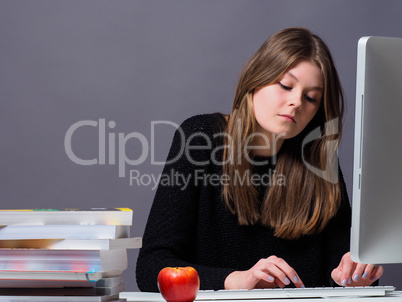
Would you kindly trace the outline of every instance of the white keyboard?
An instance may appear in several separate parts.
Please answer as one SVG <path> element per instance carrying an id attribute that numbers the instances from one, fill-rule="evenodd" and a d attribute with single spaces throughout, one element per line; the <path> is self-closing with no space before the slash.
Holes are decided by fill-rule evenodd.
<path id="1" fill-rule="evenodd" d="M 328 287 L 306 288 L 284 288 L 264 289 L 242 290 L 220 290 L 216 291 L 212 290 L 200 290 L 195 301 L 214 300 L 242 300 L 265 299 L 296 298 L 314 298 L 337 297 L 354 297 L 361 296 L 365 297 L 378 296 L 384 296 L 396 289 L 392 286 L 369 286 L 365 287 Z"/>

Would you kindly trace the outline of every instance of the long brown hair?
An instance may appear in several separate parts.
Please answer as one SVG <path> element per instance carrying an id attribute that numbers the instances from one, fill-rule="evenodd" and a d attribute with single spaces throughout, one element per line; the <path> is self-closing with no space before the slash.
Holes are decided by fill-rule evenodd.
<path id="1" fill-rule="evenodd" d="M 293 239 L 312 234 L 323 229 L 328 222 L 335 214 L 340 204 L 341 196 L 339 183 L 327 180 L 337 174 L 338 165 L 335 171 L 328 168 L 328 163 L 337 162 L 337 148 L 342 134 L 343 96 L 341 85 L 329 49 L 321 39 L 304 28 L 296 27 L 281 30 L 266 40 L 245 66 L 240 76 L 231 113 L 227 123 L 223 161 L 223 171 L 228 180 L 222 189 L 222 195 L 229 210 L 238 216 L 238 220 L 241 225 L 246 225 L 260 223 L 273 227 L 278 238 Z M 236 175 L 247 175 L 251 177 L 252 166 L 247 159 L 254 156 L 247 146 L 248 138 L 257 130 L 253 107 L 253 94 L 255 90 L 276 82 L 288 70 L 301 60 L 307 60 L 316 64 L 321 70 L 323 76 L 324 88 L 322 100 L 318 112 L 302 132 L 293 138 L 285 140 L 279 152 L 273 178 L 261 204 L 258 200 L 258 193 L 251 181 L 246 181 L 239 185 L 236 181 Z M 319 137 L 303 147 L 303 139 L 315 129 L 319 129 Z M 319 176 L 306 166 L 305 161 L 324 172 Z M 285 176 L 286 184 L 275 185 L 277 176 Z M 327 129 L 333 120 L 337 121 L 335 129 Z M 325 134 L 331 132 L 330 136 Z"/>

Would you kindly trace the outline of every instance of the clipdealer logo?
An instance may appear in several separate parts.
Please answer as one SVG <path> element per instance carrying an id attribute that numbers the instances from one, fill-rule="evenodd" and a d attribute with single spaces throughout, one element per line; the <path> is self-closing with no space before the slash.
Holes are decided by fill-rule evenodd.
<path id="1" fill-rule="evenodd" d="M 98 165 L 118 165 L 118 176 L 122 178 L 126 176 L 127 166 L 137 166 L 143 164 L 148 158 L 150 153 L 150 163 L 153 165 L 163 165 L 173 163 L 181 157 L 184 153 L 188 161 L 196 166 L 202 166 L 209 163 L 204 161 L 200 163 L 191 157 L 190 151 L 195 150 L 208 150 L 212 151 L 210 161 L 218 165 L 222 165 L 221 161 L 215 157 L 218 150 L 212 150 L 212 143 L 207 135 L 201 132 L 194 133 L 186 140 L 185 135 L 180 125 L 170 121 L 151 121 L 151 141 L 150 143 L 144 135 L 138 132 L 124 133 L 116 133 L 109 130 L 116 128 L 116 124 L 113 120 L 106 123 L 106 119 L 100 118 L 98 121 L 88 120 L 79 121 L 70 126 L 65 135 L 64 142 L 65 151 L 70 160 L 76 164 L 85 166 Z M 155 129 L 158 125 L 174 127 L 176 131 L 180 136 L 180 149 L 176 156 L 168 161 L 155 161 Z M 72 138 L 75 133 L 85 127 L 90 127 L 97 128 L 98 142 L 98 155 L 96 158 L 86 159 L 80 158 L 74 153 L 72 145 Z M 141 174 L 139 170 L 129 169 L 130 187 L 134 184 L 146 186 L 152 185 L 154 190 L 157 186 L 159 182 L 171 185 L 187 186 L 189 182 L 188 175 L 177 175 L 177 172 L 169 178 L 164 175 Z M 301 152 L 303 162 L 308 169 L 321 178 L 334 184 L 338 182 L 338 158 L 329 156 L 326 154 L 325 158 L 324 171 L 311 165 L 304 157 L 304 152 Z M 329 136 L 338 134 L 338 119 L 334 119 L 326 123 L 324 134 L 319 127 L 310 132 L 303 140 L 301 148 L 304 149 L 307 144 L 318 139 L 323 136 Z M 139 142 L 140 146 L 140 155 L 135 159 L 127 157 L 126 150 L 126 146 L 129 140 Z M 195 137 L 202 138 L 206 145 L 200 146 L 191 144 Z M 325 143 L 329 150 L 333 150 L 337 144 L 335 140 L 330 140 Z M 265 147 L 270 148 L 275 147 L 277 137 L 273 140 L 272 147 L 268 138 L 264 137 L 267 145 Z M 247 152 L 244 157 L 252 164 L 262 164 L 254 162 L 249 156 Z M 223 133 L 216 133 L 213 137 L 220 136 L 225 137 L 229 134 Z M 247 149 L 262 148 L 258 146 L 248 146 Z M 246 141 L 248 142 L 255 135 L 263 135 L 254 133 Z M 230 144 L 227 148 L 234 148 Z M 210 180 L 214 179 L 208 176 Z"/>
<path id="2" fill-rule="evenodd" d="M 123 133 L 117 133 L 111 132 L 107 133 L 110 129 L 114 129 L 116 125 L 115 121 L 110 121 L 106 124 L 106 120 L 101 118 L 97 121 L 85 120 L 77 122 L 70 126 L 65 135 L 64 142 L 65 151 L 70 160 L 76 164 L 85 166 L 100 165 L 118 165 L 118 177 L 126 177 L 126 165 L 135 166 L 143 164 L 147 160 L 149 153 L 151 157 L 151 164 L 156 165 L 164 165 L 165 162 L 156 161 L 155 158 L 154 142 L 155 138 L 155 127 L 158 125 L 172 126 L 181 131 L 178 124 L 168 121 L 151 121 L 151 145 L 145 136 L 138 132 L 132 132 L 127 134 Z M 97 158 L 85 159 L 79 157 L 74 153 L 72 145 L 72 138 L 75 133 L 85 127 L 91 127 L 98 128 L 98 137 L 99 141 L 98 146 L 98 154 Z M 139 142 L 141 146 L 141 153 L 138 158 L 128 158 L 126 151 L 126 145 L 129 140 Z M 184 133 L 180 132 L 180 133 L 184 140 Z M 108 156 L 106 158 L 106 152 L 108 152 Z M 117 146 L 116 143 L 116 135 L 117 137 Z M 116 160 L 116 154 L 117 156 L 117 163 Z"/>

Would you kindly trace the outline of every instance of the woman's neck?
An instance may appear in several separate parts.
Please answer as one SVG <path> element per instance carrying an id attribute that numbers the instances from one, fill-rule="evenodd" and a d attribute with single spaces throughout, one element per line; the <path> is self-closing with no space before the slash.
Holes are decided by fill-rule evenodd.
<path id="1" fill-rule="evenodd" d="M 262 157 L 271 157 L 277 155 L 285 140 L 281 138 L 281 135 L 267 134 L 264 132 L 258 132 L 258 131 L 254 133 L 254 137 L 252 143 L 252 145 L 248 148 L 251 148 L 254 155 Z"/>

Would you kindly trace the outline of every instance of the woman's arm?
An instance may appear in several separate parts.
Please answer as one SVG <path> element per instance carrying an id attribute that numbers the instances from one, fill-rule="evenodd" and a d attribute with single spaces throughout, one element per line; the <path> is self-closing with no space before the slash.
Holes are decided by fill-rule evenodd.
<path id="1" fill-rule="evenodd" d="M 366 286 L 378 283 L 377 281 L 383 273 L 383 269 L 381 266 L 375 267 L 374 265 L 360 264 L 353 262 L 350 255 L 351 209 L 344 179 L 341 171 L 339 168 L 339 178 L 342 195 L 342 202 L 337 214 L 330 223 L 327 239 L 328 239 L 327 250 L 329 261 L 328 260 L 329 265 L 328 270 L 330 274 L 331 278 L 330 284 L 333 286 L 337 285 L 342 286 Z"/>
<path id="2" fill-rule="evenodd" d="M 351 216 L 351 209 L 347 192 L 346 186 L 342 172 L 339 166 L 338 176 L 341 193 L 341 203 L 337 213 L 336 214 L 329 223 L 326 229 L 326 236 L 327 244 L 326 242 L 327 264 L 328 264 L 326 274 L 328 279 L 329 285 L 336 286 L 336 282 L 331 278 L 332 272 L 339 264 L 344 254 L 350 251 L 350 238 Z"/>
<path id="3" fill-rule="evenodd" d="M 137 262 L 136 275 L 139 288 L 143 291 L 158 291 L 157 284 L 157 275 L 162 268 L 169 266 L 193 266 L 199 273 L 202 289 L 222 289 L 226 276 L 233 271 L 232 269 L 207 267 L 193 263 L 193 256 L 196 252 L 195 240 L 200 191 L 194 180 L 195 170 L 203 170 L 210 159 L 210 152 L 207 148 L 206 136 L 194 136 L 191 140 L 191 146 L 204 146 L 199 149 L 194 148 L 189 152 L 183 149 L 187 140 L 191 135 L 200 131 L 204 133 L 213 130 L 208 130 L 209 127 L 213 128 L 212 121 L 208 122 L 198 117 L 193 117 L 184 122 L 176 132 L 173 141 L 161 178 L 150 213 L 143 238 L 143 244 Z"/>
<path id="4" fill-rule="evenodd" d="M 339 250 L 336 256 L 332 261 L 332 265 L 333 269 L 331 273 L 332 282 L 340 286 L 361 286 L 378 285 L 378 280 L 382 275 L 384 271 L 383 266 L 376 266 L 372 264 L 363 264 L 352 261 L 350 254 L 350 243 L 351 221 L 351 210 L 348 196 L 346 191 L 346 187 L 342 173 L 339 169 L 339 176 L 342 192 L 343 200 L 339 216 L 337 213 L 338 231 L 333 241 L 336 244 L 329 248 L 333 249 L 338 248 L 335 246 L 343 246 L 343 248 Z M 339 257 L 339 252 L 343 252 L 343 253 L 336 267 L 334 263 Z M 346 242 L 347 244 L 343 244 L 340 242 Z"/>

